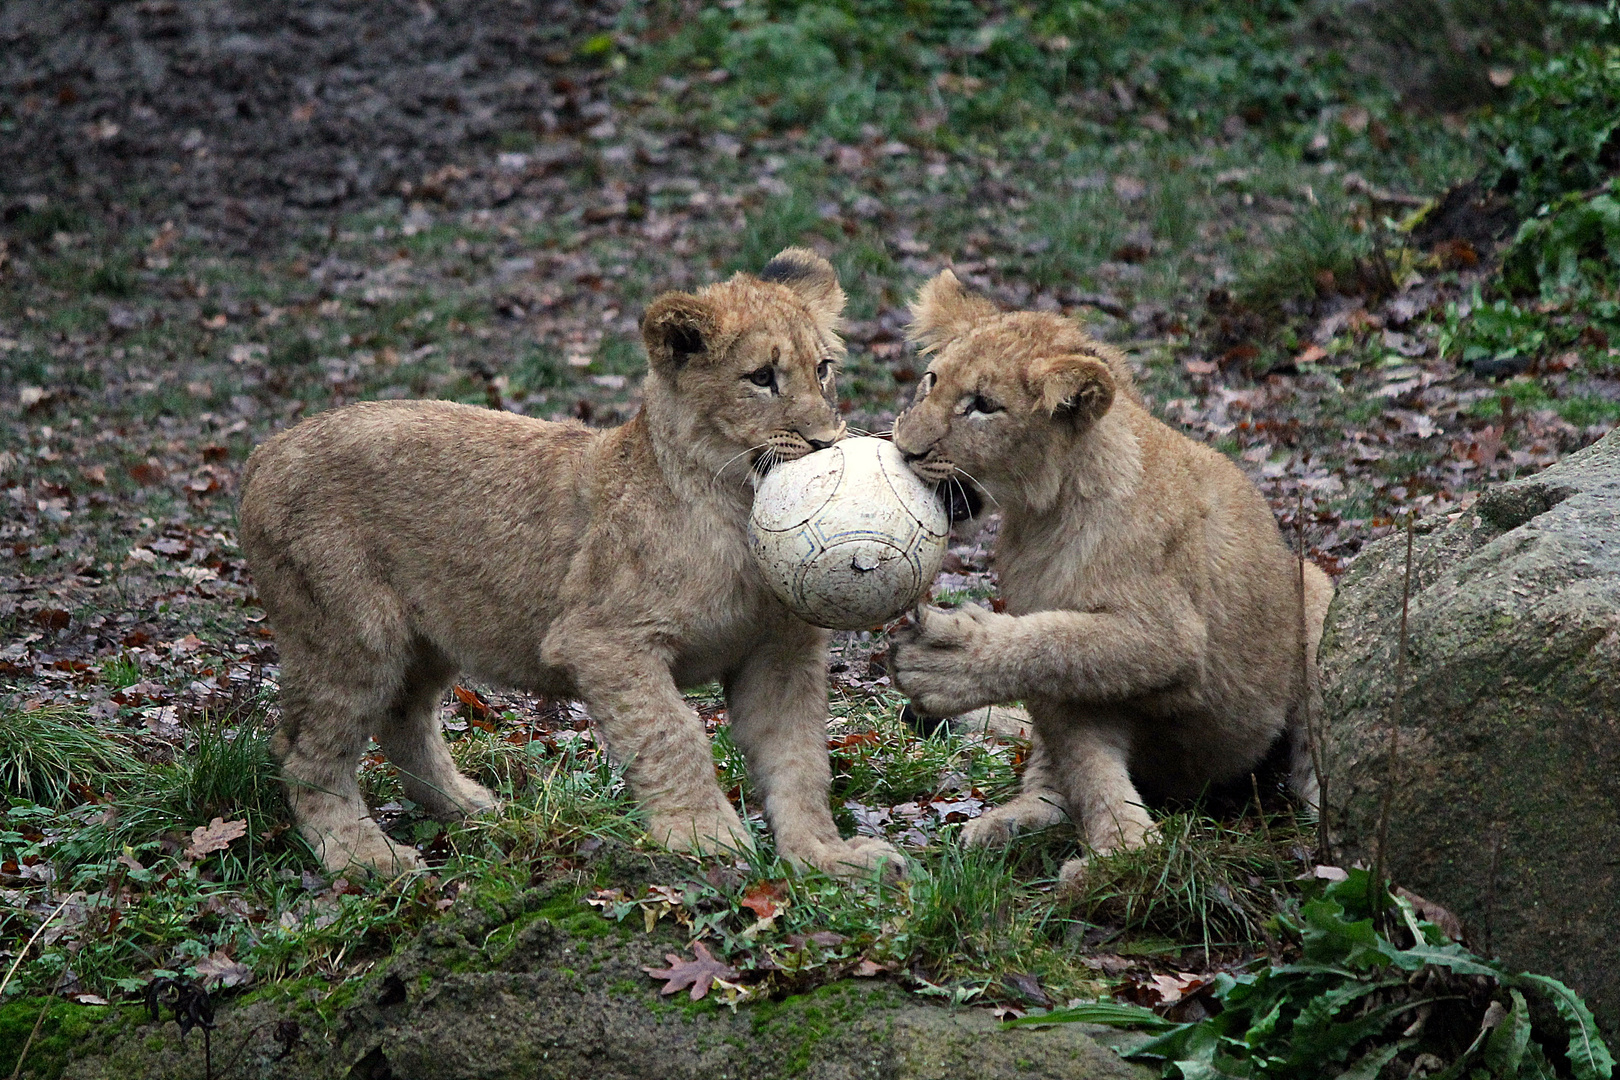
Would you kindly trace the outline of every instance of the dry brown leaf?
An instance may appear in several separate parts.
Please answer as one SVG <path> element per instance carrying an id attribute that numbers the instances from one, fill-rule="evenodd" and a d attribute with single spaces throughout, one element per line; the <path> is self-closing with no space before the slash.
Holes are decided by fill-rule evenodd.
<path id="1" fill-rule="evenodd" d="M 643 971 L 655 978 L 667 980 L 660 991 L 660 995 L 668 995 L 690 986 L 690 999 L 695 1001 L 703 998 L 716 980 L 737 980 L 738 972 L 713 956 L 701 941 L 692 945 L 695 959 L 687 960 L 674 953 L 665 955 L 670 968 L 663 970 L 643 966 Z"/>
<path id="2" fill-rule="evenodd" d="M 208 989 L 218 989 L 249 985 L 254 980 L 254 974 L 251 968 L 233 959 L 222 952 L 217 951 L 194 965 L 195 972 Z"/>
<path id="3" fill-rule="evenodd" d="M 743 907 L 750 909 L 761 919 L 770 919 L 778 914 L 785 901 L 787 894 L 785 881 L 760 881 L 749 888 L 738 904 Z"/>
<path id="4" fill-rule="evenodd" d="M 213 852 L 226 850 L 232 841 L 244 835 L 247 829 L 247 823 L 243 820 L 224 821 L 221 817 L 216 817 L 206 826 L 200 826 L 193 830 L 190 843 L 185 852 L 186 858 L 194 860 Z"/>

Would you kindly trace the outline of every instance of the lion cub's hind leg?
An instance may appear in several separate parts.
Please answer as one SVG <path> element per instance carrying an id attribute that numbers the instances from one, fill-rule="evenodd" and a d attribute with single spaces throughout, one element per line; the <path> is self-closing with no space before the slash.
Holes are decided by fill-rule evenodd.
<path id="1" fill-rule="evenodd" d="M 445 690 L 452 684 L 457 669 L 427 642 L 419 642 L 394 703 L 373 733 L 388 759 L 398 771 L 404 793 L 431 817 L 446 821 L 495 809 L 499 804 L 495 795 L 482 785 L 462 775 L 454 763 L 441 730 L 438 706 Z"/>
<path id="2" fill-rule="evenodd" d="M 1055 781 L 1088 847 L 1097 855 L 1143 847 L 1153 835 L 1154 825 L 1129 774 L 1132 726 L 1126 718 L 1088 713 L 1070 717 L 1066 722 L 1043 726 L 1042 734 L 1052 756 Z M 1066 862 L 1060 872 L 1060 882 L 1071 886 L 1083 878 L 1088 861 L 1087 857 Z"/>
<path id="3" fill-rule="evenodd" d="M 1038 731 L 1032 729 L 1030 754 L 1025 766 L 1020 793 L 1008 803 L 990 810 L 963 826 L 961 839 L 967 846 L 1003 846 L 1018 834 L 1055 825 L 1067 818 L 1064 797 L 1054 781 L 1052 757 Z"/>
<path id="4" fill-rule="evenodd" d="M 315 662 L 292 640 L 282 642 L 281 702 L 284 716 L 272 743 L 272 752 L 280 762 L 289 806 L 301 832 L 328 872 L 338 873 L 355 864 L 390 876 L 424 866 L 417 851 L 390 841 L 372 817 L 359 788 L 356 771 L 372 730 L 384 719 L 392 695 L 374 667 L 338 665 L 330 654 Z"/>

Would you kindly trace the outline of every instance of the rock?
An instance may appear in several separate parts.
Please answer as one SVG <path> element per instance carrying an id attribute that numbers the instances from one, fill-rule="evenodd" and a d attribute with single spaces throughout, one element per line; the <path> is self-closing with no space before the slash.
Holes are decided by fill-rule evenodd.
<path id="1" fill-rule="evenodd" d="M 1555 975 L 1586 996 L 1608 1035 L 1620 1034 L 1620 971 L 1614 939 L 1620 924 L 1620 434 L 1619 430 L 1539 474 L 1493 487 L 1468 511 L 1417 524 L 1410 596 L 1406 688 L 1392 785 L 1387 752 L 1396 672 L 1406 538 L 1396 534 L 1367 547 L 1339 584 L 1321 649 L 1327 731 L 1324 802 L 1338 859 L 1372 863 L 1382 792 L 1393 790 L 1386 863 L 1393 879 L 1460 915 L 1475 946 L 1514 967 Z"/>
<path id="2" fill-rule="evenodd" d="M 692 1003 L 684 992 L 664 999 L 643 966 L 665 966 L 663 954 L 683 948 L 686 940 L 611 923 L 580 903 L 578 890 L 556 885 L 529 890 L 502 905 L 481 901 L 478 907 L 433 925 L 362 983 L 333 989 L 315 980 L 261 991 L 222 1009 L 212 1038 L 214 1075 L 283 1080 L 505 1080 L 643 1080 L 801 1077 L 810 1080 L 1014 1080 L 1146 1080 L 1150 1072 L 1125 1062 L 1078 1024 L 1043 1029 L 1005 1029 L 984 1011 L 928 1005 L 886 983 L 847 979 L 786 1000 L 748 1003 L 733 1011 L 713 1000 Z M 65 1013 L 63 1022 L 78 1025 L 57 1058 L 39 1057 L 33 1065 L 66 1080 L 178 1080 L 206 1075 L 200 1031 L 182 1040 L 172 1020 L 150 1023 L 140 1009 L 114 1008 Z M 296 1041 L 279 1041 L 296 1024 Z"/>

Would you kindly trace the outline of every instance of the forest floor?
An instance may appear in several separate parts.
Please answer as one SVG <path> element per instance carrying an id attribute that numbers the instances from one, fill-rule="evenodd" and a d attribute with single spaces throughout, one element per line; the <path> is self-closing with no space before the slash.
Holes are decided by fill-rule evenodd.
<path id="1" fill-rule="evenodd" d="M 276 650 L 234 540 L 236 481 L 252 446 L 302 417 L 363 398 L 435 397 L 608 426 L 634 415 L 644 361 L 636 320 L 650 297 L 759 267 L 783 245 L 808 243 L 835 262 L 850 298 L 841 397 L 851 424 L 886 430 L 921 370 L 903 335 L 909 293 L 943 266 L 1004 305 L 1068 312 L 1126 350 L 1154 413 L 1235 458 L 1269 499 L 1286 536 L 1333 573 L 1407 514 L 1458 513 L 1485 484 L 1537 469 L 1599 437 L 1620 419 L 1620 358 L 1608 313 L 1493 300 L 1501 253 L 1524 211 L 1476 177 L 1491 163 L 1484 122 L 1513 90 L 1517 61 L 1504 54 L 1414 90 L 1372 76 L 1381 38 L 1309 4 L 1092 6 L 1098 25 L 1061 25 L 987 4 L 972 27 L 904 23 L 903 5 L 874 5 L 864 28 L 835 6 L 773 16 L 760 5 L 265 4 L 0 4 L 0 215 L 0 730 L 0 766 L 11 808 L 0 812 L 0 969 L 19 961 L 4 994 L 54 992 L 91 1003 L 139 992 L 156 975 L 191 974 L 228 987 L 295 977 L 352 978 L 469 889 L 570 870 L 603 837 L 646 843 L 577 705 L 461 686 L 445 714 L 459 762 L 512 796 L 502 819 L 446 828 L 415 815 L 379 755 L 363 767 L 381 821 L 426 852 L 435 873 L 403 882 L 327 879 L 289 828 L 263 748 L 275 715 Z M 1019 739 L 908 731 L 881 665 L 882 635 L 857 634 L 835 643 L 832 740 L 841 824 L 894 836 L 918 854 L 913 878 L 876 907 L 769 862 L 669 885 L 678 895 L 597 896 L 610 915 L 683 918 L 724 947 L 747 997 L 859 969 L 948 999 L 1016 1009 L 1124 987 L 1146 1003 L 1173 1001 L 1210 966 L 1266 950 L 1265 920 L 1314 863 L 1312 834 L 1271 786 L 1218 815 L 1172 814 L 1157 853 L 1122 863 L 1079 900 L 1051 892 L 1054 869 L 1077 848 L 1071 830 L 1052 830 L 990 859 L 936 841 L 1014 788 Z M 954 601 L 992 597 L 995 576 L 982 538 L 960 538 L 939 593 Z M 713 687 L 692 696 L 715 730 L 719 768 L 747 806 L 751 798 Z"/>

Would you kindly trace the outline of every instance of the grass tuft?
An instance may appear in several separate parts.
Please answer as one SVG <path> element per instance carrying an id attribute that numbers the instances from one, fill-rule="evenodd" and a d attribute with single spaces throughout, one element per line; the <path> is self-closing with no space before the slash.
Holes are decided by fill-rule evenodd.
<path id="1" fill-rule="evenodd" d="M 1141 849 L 1092 857 L 1077 891 L 1070 900 L 1072 912 L 1086 922 L 1168 937 L 1177 941 L 1202 944 L 1204 949 L 1264 939 L 1264 923 L 1277 911 L 1279 898 L 1291 892 L 1297 865 L 1285 852 L 1292 843 L 1310 844 L 1295 821 L 1274 818 L 1265 831 L 1247 821 L 1229 824 L 1193 813 L 1175 813 L 1159 819 L 1159 840 Z"/>
<path id="2" fill-rule="evenodd" d="M 122 736 L 91 725 L 75 710 L 58 707 L 35 709 L 8 709 L 0 713 L 0 787 L 15 798 L 37 803 L 72 805 L 112 787 L 126 783 L 141 771 L 140 763 Z"/>

